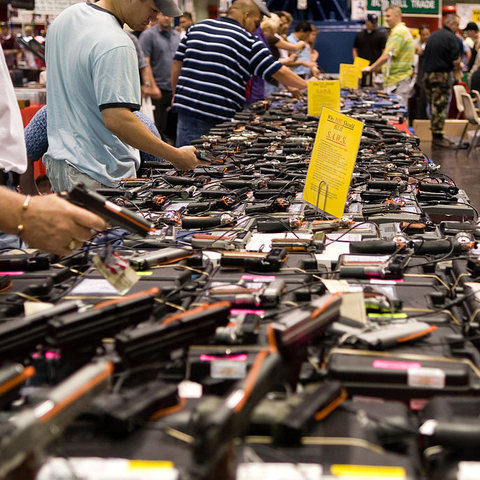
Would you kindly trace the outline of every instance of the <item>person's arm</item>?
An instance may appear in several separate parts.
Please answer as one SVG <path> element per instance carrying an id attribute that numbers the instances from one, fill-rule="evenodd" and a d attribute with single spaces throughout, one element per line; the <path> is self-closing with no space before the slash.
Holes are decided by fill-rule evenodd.
<path id="1" fill-rule="evenodd" d="M 390 56 L 389 51 L 388 53 L 385 49 L 384 51 L 380 57 L 371 65 L 362 69 L 362 71 L 370 72 L 371 71 L 379 71 L 381 66 L 387 62 Z"/>
<path id="2" fill-rule="evenodd" d="M 461 81 L 462 79 L 461 59 L 461 57 L 459 57 L 453 61 L 453 71 L 454 77 L 457 81 Z"/>
<path id="3" fill-rule="evenodd" d="M 91 230 L 102 231 L 107 227 L 105 221 L 96 215 L 82 208 L 76 206 L 54 195 L 36 196 L 30 198 L 29 202 L 26 202 L 26 197 L 4 187 L 0 187 L 0 203 L 3 212 L 8 214 L 0 215 L 0 229 L 6 233 L 15 234 L 20 233 L 21 238 L 30 246 L 51 252 L 56 254 L 65 255 L 71 254 L 72 248 L 78 248 L 92 236 Z"/>
<path id="4" fill-rule="evenodd" d="M 305 80 L 300 77 L 293 72 L 286 66 L 282 66 L 276 73 L 272 75 L 273 78 L 281 83 L 287 87 L 299 89 L 303 90 L 307 88 L 308 84 Z"/>
<path id="5" fill-rule="evenodd" d="M 147 60 L 148 65 L 144 67 L 140 70 L 143 85 L 142 86 L 142 96 L 149 96 L 154 99 L 160 99 L 162 96 L 162 94 L 154 79 L 153 73 L 150 64 L 149 59 Z"/>
<path id="6" fill-rule="evenodd" d="M 101 111 L 106 127 L 123 141 L 133 147 L 145 152 L 167 160 L 180 170 L 191 170 L 202 164 L 197 158 L 195 154 L 196 149 L 192 146 L 182 147 L 178 149 L 164 142 L 158 138 L 127 108 L 108 108 Z"/>
<path id="7" fill-rule="evenodd" d="M 35 195 L 39 195 L 40 193 L 36 184 L 35 179 L 34 165 L 34 161 L 31 157 L 27 156 L 27 163 L 28 161 L 27 169 L 25 173 L 20 175 L 19 184 L 20 190 L 23 194 L 28 195 L 26 194 Z"/>
<path id="8" fill-rule="evenodd" d="M 183 63 L 182 61 L 178 60 L 173 60 L 173 62 L 171 72 L 171 79 L 172 93 L 172 97 L 174 97 L 176 88 L 180 74 Z"/>
<path id="9" fill-rule="evenodd" d="M 358 56 L 358 49 L 356 48 L 352 48 L 352 55 L 354 61 Z"/>
<path id="10" fill-rule="evenodd" d="M 280 37 L 279 39 L 277 36 L 278 40 L 275 44 L 275 47 L 281 49 L 286 50 L 293 53 L 293 52 L 297 52 L 298 50 L 302 50 L 306 47 L 306 43 L 304 41 L 300 41 L 294 44 L 291 43 L 287 41 Z"/>

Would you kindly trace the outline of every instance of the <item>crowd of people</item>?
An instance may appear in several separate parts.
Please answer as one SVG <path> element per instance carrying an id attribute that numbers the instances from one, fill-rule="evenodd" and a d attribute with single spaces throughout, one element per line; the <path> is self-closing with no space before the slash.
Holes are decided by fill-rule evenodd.
<path id="1" fill-rule="evenodd" d="M 291 32 L 293 17 L 287 12 L 270 12 L 261 0 L 235 0 L 225 16 L 195 23 L 191 14 L 180 11 L 175 0 L 100 0 L 74 5 L 64 10 L 49 27 L 46 48 L 48 123 L 46 107 L 40 111 L 27 130 L 27 148 L 8 71 L 23 54 L 11 33 L 2 24 L 1 82 L 10 93 L 1 99 L 2 125 L 9 125 L 1 139 L 0 169 L 2 184 L 8 184 L 10 172 L 23 173 L 28 168 L 27 152 L 31 162 L 42 156 L 53 192 L 68 190 L 79 181 L 91 188 L 116 186 L 121 179 L 134 177 L 141 161 L 140 153 L 167 161 L 180 170 L 190 170 L 201 164 L 191 143 L 220 123 L 231 120 L 247 103 L 255 102 L 280 89 L 288 89 L 296 96 L 306 89 L 308 79 L 319 78 L 318 53 L 314 48 L 317 30 L 310 22 L 300 21 Z M 402 19 L 402 10 L 395 5 L 385 10 L 385 20 L 390 32 L 379 28 L 377 15 L 367 15 L 364 30 L 355 37 L 352 54 L 371 61 L 365 72 L 382 72 L 383 89 L 396 94 L 406 106 L 411 95 L 428 100 L 434 144 L 440 147 L 452 146 L 442 135 L 452 78 L 465 67 L 474 79 L 480 62 L 478 26 L 474 23 L 467 24 L 465 40 L 457 36 L 459 24 L 457 15 L 446 15 L 444 28 L 430 35 L 429 27 L 421 27 L 419 40 L 415 41 Z M 105 227 L 102 220 L 55 197 L 48 200 L 17 193 L 1 187 L 0 201 L 16 213 L 0 222 L 0 229 L 23 239 L 31 245 L 62 253 L 81 246 L 91 231 Z M 151 99 L 154 106 L 154 124 L 138 112 L 142 104 L 142 97 Z M 38 221 L 53 211 L 58 215 L 53 225 L 45 221 L 37 228 Z M 56 234 L 47 236 L 44 230 L 54 227 Z M 172 27 L 174 17 L 180 17 L 179 27 Z M 6 246 L 9 236 L 2 236 L 0 240 Z M 426 115 L 427 108 L 424 104 L 419 115 Z M 38 240 L 34 232 L 43 233 Z"/>
<path id="2" fill-rule="evenodd" d="M 410 31 L 402 20 L 402 12 L 399 6 L 389 6 L 385 12 L 385 19 L 389 32 L 378 29 L 376 15 L 369 14 L 366 21 L 365 29 L 356 36 L 353 49 L 354 58 L 358 56 L 369 60 L 371 64 L 363 69 L 364 72 L 382 73 L 381 81 L 385 90 L 395 94 L 403 105 L 409 107 L 409 120 L 430 118 L 433 147 L 453 148 L 454 144 L 444 137 L 444 127 L 452 92 L 452 83 L 463 81 L 465 74 L 472 89 L 480 88 L 480 73 L 475 73 L 479 71 L 480 56 L 476 55 L 480 44 L 479 29 L 476 23 L 470 21 L 463 31 L 465 39 L 459 31 L 460 18 L 454 14 L 449 14 L 444 17 L 444 27 L 432 33 L 428 25 L 422 25 L 419 29 L 419 36 L 415 41 Z"/>
<path id="3" fill-rule="evenodd" d="M 312 25 L 304 24 L 293 45 L 284 37 L 292 20 L 291 15 L 281 12 L 270 27 L 270 40 L 262 42 L 254 33 L 271 14 L 260 0 L 235 0 L 226 17 L 194 24 L 191 14 L 182 14 L 174 0 L 100 0 L 94 3 L 81 3 L 65 9 L 50 26 L 45 54 L 47 72 L 48 122 L 46 107 L 37 113 L 27 133 L 29 157 L 33 160 L 41 153 L 53 192 L 69 191 L 78 181 L 93 189 L 103 186 L 115 186 L 123 178 L 134 177 L 140 164 L 140 152 L 168 161 L 179 170 L 190 170 L 201 164 L 190 141 L 205 133 L 213 126 L 231 118 L 245 106 L 250 78 L 257 77 L 264 83 L 269 82 L 291 89 L 295 93 L 307 89 L 306 79 L 317 72 L 311 48 L 314 38 Z M 0 249 L 28 245 L 63 254 L 81 246 L 91 233 L 105 228 L 105 222 L 95 215 L 67 203 L 55 195 L 33 196 L 6 188 L 13 174 L 23 174 L 28 166 L 24 131 L 9 73 L 23 53 L 9 31 L 2 27 L 1 83 L 8 94 L 1 97 L 0 114 L 2 122 L 0 164 L 0 202 L 3 213 L 9 210 L 11 215 L 0 215 Z M 143 96 L 150 96 L 155 106 L 155 122 L 159 132 L 138 114 Z M 173 135 L 169 129 L 172 106 L 178 117 L 177 128 Z M 181 17 L 182 33 L 172 27 L 172 17 Z M 289 67 L 305 67 L 300 77 Z M 177 146 L 172 146 L 175 133 Z"/>

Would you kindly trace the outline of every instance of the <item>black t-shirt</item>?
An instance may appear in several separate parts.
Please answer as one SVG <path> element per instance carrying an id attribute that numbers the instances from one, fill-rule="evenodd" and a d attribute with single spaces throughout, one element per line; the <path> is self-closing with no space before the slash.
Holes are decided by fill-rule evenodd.
<path id="1" fill-rule="evenodd" d="M 374 63 L 381 55 L 386 43 L 386 36 L 383 30 L 377 28 L 370 32 L 365 29 L 357 33 L 354 42 L 353 48 L 357 49 L 358 56 Z"/>
<path id="2" fill-rule="evenodd" d="M 424 72 L 449 72 L 453 70 L 453 61 L 459 58 L 460 52 L 459 42 L 457 38 L 447 26 L 433 33 L 427 40 L 424 55 Z"/>

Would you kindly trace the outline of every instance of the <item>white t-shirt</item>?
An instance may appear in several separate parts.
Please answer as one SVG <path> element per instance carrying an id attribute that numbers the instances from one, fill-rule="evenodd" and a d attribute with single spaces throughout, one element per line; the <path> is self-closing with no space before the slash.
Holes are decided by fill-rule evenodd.
<path id="1" fill-rule="evenodd" d="M 25 173 L 27 166 L 26 148 L 24 138 L 23 123 L 13 86 L 2 49 L 0 49 L 0 90 L 3 94 L 0 94 L 0 168 L 7 172 L 12 171 L 18 173 Z"/>

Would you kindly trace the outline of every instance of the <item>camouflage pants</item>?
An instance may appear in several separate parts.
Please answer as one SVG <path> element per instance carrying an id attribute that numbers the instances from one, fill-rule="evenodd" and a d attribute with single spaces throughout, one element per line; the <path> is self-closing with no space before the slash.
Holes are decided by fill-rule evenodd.
<path id="1" fill-rule="evenodd" d="M 442 134 L 447 114 L 447 110 L 449 101 L 451 86 L 451 72 L 426 72 L 423 77 L 426 96 L 430 106 L 431 130 L 433 134 Z"/>

